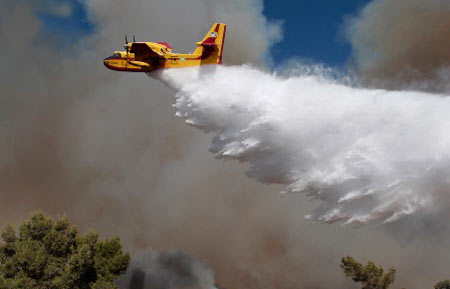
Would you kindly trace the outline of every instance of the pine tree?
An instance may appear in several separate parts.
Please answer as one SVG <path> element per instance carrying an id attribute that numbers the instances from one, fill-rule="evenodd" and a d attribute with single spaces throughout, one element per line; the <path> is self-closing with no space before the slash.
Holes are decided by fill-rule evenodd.
<path id="1" fill-rule="evenodd" d="M 0 251 L 0 289 L 115 289 L 114 280 L 126 270 L 130 259 L 129 254 L 123 253 L 119 237 L 99 241 L 98 233 L 90 233 L 80 236 L 76 226 L 70 225 L 66 216 L 55 221 L 41 212 L 35 212 L 30 218 L 20 225 L 17 233 L 11 225 L 7 227 L 1 232 Z"/>
<path id="2" fill-rule="evenodd" d="M 437 289 L 450 289 L 450 280 L 444 280 L 446 281 L 437 282 L 439 283 L 435 284 L 434 288 Z"/>
<path id="3" fill-rule="evenodd" d="M 395 280 L 395 276 L 396 270 L 391 267 L 385 275 L 382 266 L 376 266 L 373 262 L 369 261 L 365 266 L 358 262 L 351 256 L 347 256 L 342 258 L 340 267 L 342 268 L 344 272 L 347 277 L 351 277 L 354 282 L 360 283 L 362 289 L 387 289 Z"/>

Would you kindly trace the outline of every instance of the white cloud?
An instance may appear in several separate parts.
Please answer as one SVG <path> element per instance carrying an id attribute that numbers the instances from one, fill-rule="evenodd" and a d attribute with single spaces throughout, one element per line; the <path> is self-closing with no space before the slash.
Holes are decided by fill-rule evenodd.
<path id="1" fill-rule="evenodd" d="M 58 4 L 52 3 L 48 6 L 47 12 L 55 16 L 59 17 L 64 18 L 68 17 L 72 15 L 73 7 L 69 2 L 62 2 L 60 3 L 56 3 Z"/>

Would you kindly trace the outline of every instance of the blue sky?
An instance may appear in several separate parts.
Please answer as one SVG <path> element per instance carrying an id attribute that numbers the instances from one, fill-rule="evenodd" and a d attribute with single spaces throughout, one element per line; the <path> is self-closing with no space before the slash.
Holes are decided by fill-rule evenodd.
<path id="1" fill-rule="evenodd" d="M 70 0 L 68 1 L 70 10 L 71 10 L 69 15 L 61 15 L 56 11 L 40 11 L 39 14 L 40 18 L 43 20 L 44 26 L 44 31 L 49 34 L 57 34 L 63 37 L 63 40 L 70 41 L 73 39 L 73 36 L 81 35 L 90 33 L 94 27 L 88 20 L 86 16 L 86 12 L 85 8 L 80 1 L 76 0 Z M 50 3 L 49 7 L 58 7 L 58 4 L 63 3 L 58 0 L 46 0 Z"/>
<path id="2" fill-rule="evenodd" d="M 316 63 L 321 63 L 331 66 L 343 66 L 347 63 L 351 50 L 350 46 L 346 43 L 342 33 L 342 27 L 345 17 L 356 14 L 369 0 L 286 0 L 282 1 L 266 0 L 264 14 L 270 19 L 284 20 L 284 40 L 275 46 L 271 52 L 276 65 L 293 57 L 307 60 Z M 68 42 L 75 35 L 90 33 L 94 27 L 87 21 L 84 8 L 78 0 L 69 0 L 73 10 L 69 17 L 61 17 L 50 11 L 41 11 L 41 16 L 45 24 L 45 31 L 51 34 L 56 33 L 65 36 Z M 46 0 L 52 3 L 62 3 L 57 0 Z"/>
<path id="3" fill-rule="evenodd" d="M 272 53 L 275 64 L 293 57 L 310 60 L 332 66 L 341 66 L 345 65 L 351 52 L 351 47 L 345 41 L 342 31 L 342 27 L 345 16 L 354 15 L 364 7 L 370 0 L 296 0 L 274 1 L 265 1 L 265 8 L 264 13 L 270 19 L 279 19 L 284 20 L 284 40 L 273 48 Z"/>

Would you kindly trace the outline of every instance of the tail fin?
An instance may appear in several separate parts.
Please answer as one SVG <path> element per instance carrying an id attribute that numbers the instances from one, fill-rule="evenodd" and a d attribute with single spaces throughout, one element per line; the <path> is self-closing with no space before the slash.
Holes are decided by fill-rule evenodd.
<path id="1" fill-rule="evenodd" d="M 215 23 L 211 28 L 207 34 L 202 41 L 197 43 L 197 48 L 194 53 L 195 54 L 201 55 L 201 59 L 205 61 L 205 63 L 216 64 L 222 64 L 223 49 L 225 40 L 226 28 L 226 24 L 220 23 Z"/>

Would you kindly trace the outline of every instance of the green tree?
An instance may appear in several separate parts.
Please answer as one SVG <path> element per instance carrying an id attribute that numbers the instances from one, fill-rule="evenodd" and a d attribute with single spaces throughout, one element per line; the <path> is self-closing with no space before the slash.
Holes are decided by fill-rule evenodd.
<path id="1" fill-rule="evenodd" d="M 8 226 L 1 232 L 0 251 L 0 289 L 115 289 L 114 281 L 127 269 L 130 259 L 129 254 L 123 253 L 120 239 L 116 237 L 99 242 L 98 234 L 90 233 L 80 236 L 76 227 L 69 224 L 67 217 L 54 220 L 41 212 L 35 212 L 30 218 L 20 225 L 17 234 L 13 227 Z"/>
<path id="2" fill-rule="evenodd" d="M 351 256 L 347 256 L 342 258 L 340 266 L 344 272 L 347 277 L 351 277 L 354 282 L 360 283 L 362 289 L 387 289 L 395 280 L 395 276 L 396 270 L 391 267 L 385 275 L 382 266 L 376 266 L 373 262 L 369 261 L 365 266 L 358 262 Z"/>
<path id="3" fill-rule="evenodd" d="M 438 289 L 450 289 L 450 280 L 447 280 L 439 282 L 433 286 L 435 287 L 433 288 Z"/>

